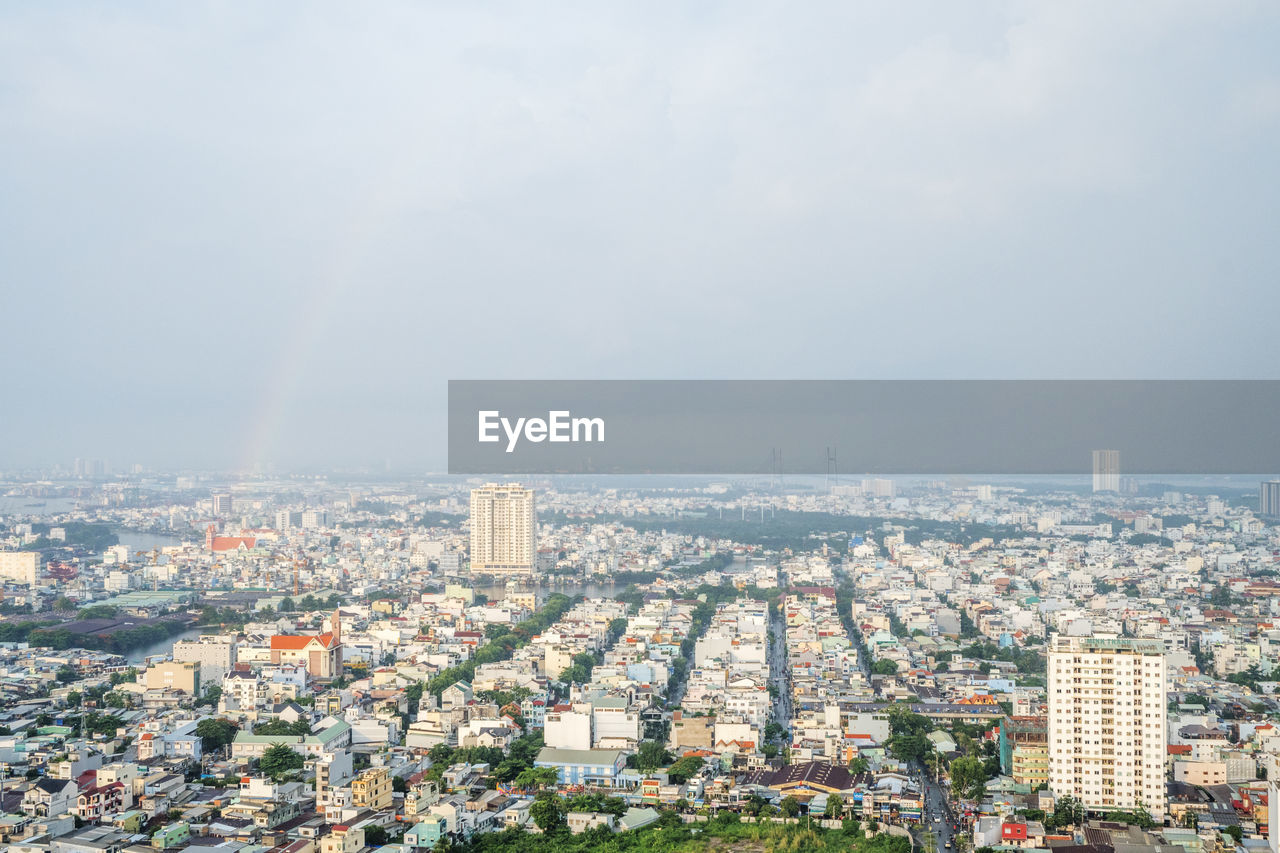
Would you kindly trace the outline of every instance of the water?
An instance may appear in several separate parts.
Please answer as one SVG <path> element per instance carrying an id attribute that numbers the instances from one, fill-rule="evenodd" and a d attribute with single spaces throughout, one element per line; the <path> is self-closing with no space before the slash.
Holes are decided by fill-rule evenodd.
<path id="1" fill-rule="evenodd" d="M 18 517 L 27 516 L 38 517 L 70 512 L 76 509 L 77 499 L 73 498 L 66 498 L 22 496 L 0 496 L 0 516 L 14 516 Z"/>
<path id="2" fill-rule="evenodd" d="M 134 649 L 126 654 L 127 661 L 131 664 L 139 664 L 144 662 L 147 657 L 154 655 L 162 655 L 169 654 L 172 650 L 174 643 L 184 640 L 197 639 L 202 632 L 200 628 L 193 628 L 152 644 Z"/>
<path id="3" fill-rule="evenodd" d="M 131 554 L 139 551 L 148 552 L 154 549 L 158 550 L 165 547 L 183 545 L 183 540 L 178 537 L 169 535 L 148 533 L 125 529 L 114 529 L 120 544 L 127 546 Z"/>
<path id="4" fill-rule="evenodd" d="M 535 587 L 545 593 L 561 593 L 572 597 L 580 594 L 587 598 L 614 598 L 618 592 L 622 592 L 624 588 L 612 583 L 570 581 L 564 583 L 554 584 L 540 583 Z M 491 600 L 500 599 L 504 593 L 504 584 L 500 582 L 490 582 L 473 586 L 474 593 L 486 595 Z"/>

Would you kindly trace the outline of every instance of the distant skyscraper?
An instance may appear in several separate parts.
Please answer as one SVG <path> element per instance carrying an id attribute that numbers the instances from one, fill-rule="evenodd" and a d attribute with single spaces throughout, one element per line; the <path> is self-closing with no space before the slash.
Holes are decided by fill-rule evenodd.
<path id="1" fill-rule="evenodd" d="M 470 549 L 471 571 L 475 573 L 504 574 L 532 574 L 536 561 L 536 527 L 533 491 L 514 484 L 503 485 L 488 484 L 471 492 L 470 517 Z"/>
<path id="2" fill-rule="evenodd" d="M 1273 518 L 1280 518 L 1280 480 L 1263 481 L 1260 485 L 1259 501 L 1260 515 Z"/>
<path id="3" fill-rule="evenodd" d="M 310 509 L 302 511 L 300 521 L 301 527 L 306 530 L 322 529 L 328 526 L 328 512 L 322 509 Z"/>
<path id="4" fill-rule="evenodd" d="M 1120 452 L 1116 450 L 1094 450 L 1093 455 L 1093 492 L 1120 492 Z"/>
<path id="5" fill-rule="evenodd" d="M 230 494 L 215 494 L 212 496 L 213 506 L 213 512 L 215 516 L 231 515 L 232 511 L 232 498 Z"/>
<path id="6" fill-rule="evenodd" d="M 303 514 L 301 511 L 285 510 L 278 510 L 275 515 L 275 529 L 279 531 L 283 531 L 301 527 Z"/>
<path id="7" fill-rule="evenodd" d="M 1056 797 L 1071 795 L 1094 813 L 1145 808 L 1158 823 L 1163 820 L 1166 808 L 1165 769 L 1167 746 L 1166 717 L 1167 702 L 1164 648 L 1160 641 L 1103 636 L 1071 637 L 1056 635 L 1048 653 L 1047 690 L 1049 705 L 1049 785 Z"/>

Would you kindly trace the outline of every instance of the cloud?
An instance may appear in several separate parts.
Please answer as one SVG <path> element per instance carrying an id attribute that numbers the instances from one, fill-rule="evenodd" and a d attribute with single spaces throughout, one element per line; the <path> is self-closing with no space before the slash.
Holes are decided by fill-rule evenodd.
<path id="1" fill-rule="evenodd" d="M 0 18 L 0 244 L 10 325 L 0 349 L 30 412 L 0 418 L 0 436 L 14 462 L 98 454 L 243 465 L 248 454 L 303 461 L 442 458 L 438 399 L 448 376 L 1232 376 L 1266 371 L 1277 259 L 1271 241 L 1251 236 L 1276 213 L 1276 9 L 1262 2 L 809 4 L 748 3 L 564 9 L 515 5 L 163 4 L 8 7 Z M 94 416 L 49 436 L 36 412 L 63 399 L 94 399 Z"/>

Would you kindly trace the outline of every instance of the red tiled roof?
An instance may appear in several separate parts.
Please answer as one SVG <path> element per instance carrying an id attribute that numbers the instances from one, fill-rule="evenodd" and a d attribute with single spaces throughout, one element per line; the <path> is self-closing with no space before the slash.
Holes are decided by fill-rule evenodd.
<path id="1" fill-rule="evenodd" d="M 257 540 L 253 537 L 228 537 L 216 536 L 212 538 L 211 549 L 216 552 L 236 550 L 243 544 L 245 548 L 254 548 Z"/>
<path id="2" fill-rule="evenodd" d="M 271 639 L 271 650 L 303 650 L 313 641 L 317 641 L 324 649 L 329 649 L 337 645 L 331 632 L 319 635 L 273 635 Z"/>

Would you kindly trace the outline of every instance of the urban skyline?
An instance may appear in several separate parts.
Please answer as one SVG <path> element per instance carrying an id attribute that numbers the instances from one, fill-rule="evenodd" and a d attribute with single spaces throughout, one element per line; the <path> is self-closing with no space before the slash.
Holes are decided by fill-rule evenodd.
<path id="1" fill-rule="evenodd" d="M 1280 853 L 1280 389 L 1273 319 L 1279 315 L 1280 5 L 1249 0 L 1210 3 L 1019 0 L 691 4 L 309 3 L 69 3 L 0 5 L 0 851 L 50 853 Z"/>

